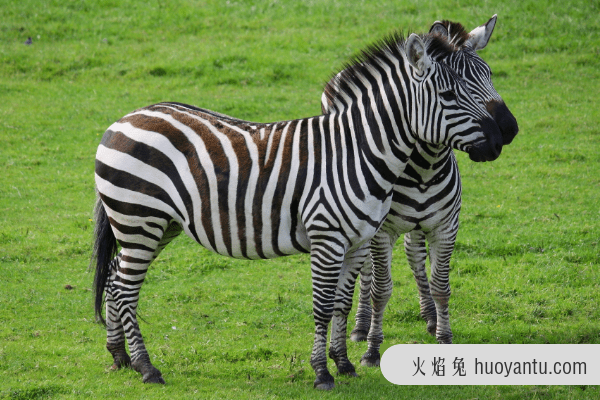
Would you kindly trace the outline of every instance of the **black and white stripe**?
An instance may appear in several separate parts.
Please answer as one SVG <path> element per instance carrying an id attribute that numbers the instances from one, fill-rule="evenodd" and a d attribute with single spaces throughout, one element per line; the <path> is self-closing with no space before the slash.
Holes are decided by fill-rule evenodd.
<path id="1" fill-rule="evenodd" d="M 317 117 L 266 124 L 243 121 L 217 113 L 177 103 L 161 103 L 133 111 L 107 129 L 96 155 L 96 186 L 98 191 L 95 288 L 97 316 L 102 319 L 103 292 L 105 296 L 109 350 L 114 357 L 114 369 L 128 364 L 141 373 L 145 382 L 164 382 L 160 372 L 151 364 L 136 319 L 139 291 L 150 264 L 173 238 L 182 231 L 203 246 L 220 254 L 243 259 L 270 258 L 302 252 L 311 253 L 315 334 L 311 363 L 316 375 L 315 388 L 332 389 L 334 380 L 327 368 L 326 347 L 328 324 L 333 319 L 329 354 L 342 374 L 356 375 L 346 353 L 346 324 L 357 274 L 369 253 L 367 244 L 379 229 L 389 211 L 395 182 L 404 170 L 417 140 L 425 140 L 466 151 L 474 161 L 497 159 L 502 147 L 501 133 L 488 112 L 474 100 L 456 73 L 439 61 L 456 51 L 437 35 L 412 35 L 406 41 L 397 34 L 368 49 L 350 64 L 337 82 L 339 90 L 330 96 L 331 113 Z M 131 355 L 130 359 L 125 348 L 126 339 Z M 121 249 L 117 256 L 117 241 Z"/>
<path id="2" fill-rule="evenodd" d="M 383 339 L 382 326 L 383 312 L 393 288 L 390 274 L 392 246 L 403 233 L 405 250 L 419 290 L 421 315 L 427 322 L 427 330 L 436 337 L 440 343 L 452 343 L 452 334 L 449 323 L 448 302 L 450 294 L 449 277 L 449 265 L 459 226 L 458 222 L 461 205 L 461 185 L 459 171 L 454 154 L 450 148 L 422 141 L 418 141 L 405 169 L 393 189 L 393 200 L 389 214 L 381 229 L 370 243 L 372 259 L 367 260 L 361 271 L 359 304 L 357 308 L 356 325 L 350 337 L 356 341 L 369 340 L 369 347 L 361 361 L 365 365 L 374 366 L 379 364 L 379 347 Z M 501 130 L 504 144 L 510 143 L 519 130 L 516 121 L 492 85 L 490 67 L 475 53 L 486 46 L 497 20 L 495 15 L 485 24 L 467 34 L 461 24 L 446 21 L 434 23 L 429 33 L 440 35 L 458 49 L 442 61 L 464 78 L 466 84 L 473 96 L 490 111 Z M 428 279 L 425 266 L 427 255 L 426 243 L 428 243 L 432 278 Z M 325 94 L 337 90 L 337 80 L 333 79 L 326 87 Z M 322 109 L 326 113 L 330 105 L 324 93 L 322 100 Z"/>

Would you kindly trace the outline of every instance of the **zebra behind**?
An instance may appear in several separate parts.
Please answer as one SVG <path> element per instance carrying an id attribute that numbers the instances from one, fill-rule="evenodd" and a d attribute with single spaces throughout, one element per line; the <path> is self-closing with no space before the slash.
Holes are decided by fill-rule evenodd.
<path id="1" fill-rule="evenodd" d="M 473 161 L 492 161 L 500 155 L 502 144 L 501 132 L 487 110 L 474 100 L 459 76 L 441 61 L 456 50 L 438 35 L 411 35 L 406 41 L 397 33 L 372 46 L 350 63 L 338 81 L 339 89 L 331 98 L 331 112 L 326 115 L 267 124 L 248 122 L 179 103 L 161 103 L 133 111 L 107 129 L 96 154 L 96 186 L 98 192 L 95 253 L 95 304 L 97 319 L 102 320 L 102 302 L 106 302 L 107 347 L 114 360 L 114 368 L 130 366 L 142 374 L 144 382 L 164 383 L 162 375 L 152 364 L 142 338 L 136 316 L 139 292 L 150 264 L 181 231 L 205 247 L 220 254 L 241 259 L 271 258 L 303 252 L 311 254 L 315 332 L 311 363 L 316 375 L 315 388 L 332 389 L 335 382 L 327 367 L 327 330 L 333 319 L 329 354 L 341 374 L 357 375 L 346 351 L 346 327 L 356 277 L 368 254 L 368 243 L 382 224 L 390 208 L 393 186 L 404 170 L 417 139 L 466 151 Z"/>
<path id="2" fill-rule="evenodd" d="M 356 325 L 350 336 L 353 341 L 369 340 L 369 347 L 361 361 L 364 365 L 374 366 L 379 365 L 379 346 L 383 339 L 381 331 L 383 312 L 391 293 L 391 248 L 402 233 L 404 238 L 405 251 L 419 290 L 421 315 L 427 322 L 427 331 L 436 336 L 440 343 L 452 343 L 448 312 L 450 289 L 448 276 L 449 264 L 458 230 L 458 220 L 461 204 L 461 185 L 459 171 L 454 154 L 450 148 L 418 141 L 405 170 L 395 185 L 391 210 L 381 229 L 371 241 L 371 256 L 361 270 L 359 303 L 356 316 Z M 502 132 L 503 144 L 509 144 L 518 132 L 518 124 L 492 85 L 489 66 L 475 53 L 487 45 L 497 20 L 495 14 L 488 22 L 467 34 L 461 24 L 446 21 L 434 23 L 429 32 L 442 36 L 458 49 L 443 61 L 462 77 L 473 95 L 491 114 Z M 337 83 L 335 77 L 327 84 L 322 100 L 322 109 L 325 114 L 328 110 L 327 92 L 335 91 Z M 427 255 L 426 240 L 429 244 L 431 271 L 431 289 L 425 267 L 425 262 Z M 373 301 L 373 311 L 371 307 L 371 296 Z"/>

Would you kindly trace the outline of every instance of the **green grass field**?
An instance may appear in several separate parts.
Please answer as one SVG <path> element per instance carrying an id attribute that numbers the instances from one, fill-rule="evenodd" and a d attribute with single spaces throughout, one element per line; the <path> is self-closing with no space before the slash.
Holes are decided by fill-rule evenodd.
<path id="1" fill-rule="evenodd" d="M 182 236 L 171 244 L 151 268 L 140 298 L 141 328 L 153 361 L 168 382 L 165 386 L 142 384 L 140 375 L 131 370 L 109 372 L 104 329 L 94 322 L 89 264 L 93 226 L 95 150 L 106 127 L 131 110 L 160 101 L 178 101 L 261 122 L 318 115 L 322 86 L 353 53 L 394 30 L 424 32 L 437 19 L 460 21 L 470 30 L 498 13 L 498 23 L 489 46 L 480 53 L 493 69 L 495 86 L 519 122 L 520 133 L 497 161 L 477 165 L 458 153 L 464 188 L 460 233 L 451 266 L 451 319 L 456 343 L 600 343 L 600 292 L 599 288 L 600 190 L 600 3 L 596 0 L 538 2 L 533 0 L 497 2 L 467 1 L 287 1 L 71 1 L 0 0 L 0 299 L 0 398 L 22 399 L 61 398 L 317 398 L 600 399 L 599 386 L 393 386 L 376 370 L 358 366 L 366 344 L 349 343 L 350 358 L 357 366 L 358 378 L 336 377 L 336 389 L 325 394 L 312 389 L 314 374 L 308 362 L 313 340 L 309 256 L 303 255 L 267 261 L 238 261 L 214 255 Z M 418 316 L 417 292 L 401 246 L 396 246 L 393 270 L 395 289 L 386 314 L 384 349 L 398 343 L 434 343 Z M 31 36 L 33 45 L 23 44 Z"/>

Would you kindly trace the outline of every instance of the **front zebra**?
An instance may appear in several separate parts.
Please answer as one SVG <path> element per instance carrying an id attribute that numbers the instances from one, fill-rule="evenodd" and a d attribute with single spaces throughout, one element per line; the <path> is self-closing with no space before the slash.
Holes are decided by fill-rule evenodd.
<path id="1" fill-rule="evenodd" d="M 458 220 L 461 204 L 461 185 L 459 171 L 454 154 L 450 148 L 418 141 L 411 156 L 408 165 L 394 187 L 393 201 L 390 212 L 381 229 L 371 242 L 372 264 L 369 258 L 361 270 L 359 302 L 356 317 L 356 325 L 350 337 L 356 341 L 369 340 L 369 347 L 361 361 L 364 365 L 373 366 L 379 365 L 379 346 L 384 337 L 381 331 L 383 311 L 391 293 L 392 284 L 390 275 L 392 247 L 400 235 L 404 234 L 405 251 L 419 290 L 421 315 L 426 320 L 429 333 L 435 335 L 440 343 L 452 343 L 452 334 L 449 323 L 448 306 L 450 291 L 448 275 L 450 261 L 458 229 Z M 443 61 L 462 77 L 473 96 L 490 111 L 501 130 L 504 144 L 510 143 L 518 131 L 517 122 L 493 87 L 489 66 L 475 53 L 487 45 L 496 22 L 495 14 L 487 23 L 467 34 L 461 24 L 446 21 L 434 23 L 430 32 L 442 36 L 458 49 Z M 326 87 L 322 100 L 322 112 L 328 111 L 327 93 L 336 90 L 336 79 L 332 79 Z M 429 244 L 431 271 L 431 289 L 426 273 L 425 262 L 427 255 L 426 240 Z M 373 299 L 373 311 L 371 307 L 371 295 Z"/>
<path id="2" fill-rule="evenodd" d="M 497 159 L 502 149 L 501 132 L 486 110 L 473 99 L 460 78 L 440 60 L 455 50 L 436 35 L 411 36 L 406 41 L 397 34 L 366 50 L 339 78 L 339 90 L 331 100 L 332 112 L 322 116 L 269 124 L 253 123 L 177 103 L 162 103 L 139 109 L 113 124 L 104 134 L 96 156 L 96 185 L 99 197 L 97 205 L 95 300 L 97 318 L 102 321 L 103 292 L 106 300 L 107 347 L 114 359 L 114 368 L 129 365 L 142 374 L 144 382 L 165 383 L 160 372 L 151 363 L 137 323 L 136 314 L 139 292 L 150 263 L 181 230 L 205 247 L 220 254 L 243 259 L 271 258 L 303 252 L 311 253 L 315 339 L 310 363 L 316 373 L 315 388 L 331 389 L 335 382 L 327 368 L 326 344 L 328 324 L 333 319 L 329 354 L 342 374 L 356 375 L 346 353 L 346 323 L 358 269 L 368 255 L 367 244 L 381 225 L 390 208 L 393 185 L 403 171 L 417 139 L 465 150 L 475 162 Z M 122 251 L 113 259 L 119 242 Z M 125 339 L 132 356 L 126 353 Z"/>

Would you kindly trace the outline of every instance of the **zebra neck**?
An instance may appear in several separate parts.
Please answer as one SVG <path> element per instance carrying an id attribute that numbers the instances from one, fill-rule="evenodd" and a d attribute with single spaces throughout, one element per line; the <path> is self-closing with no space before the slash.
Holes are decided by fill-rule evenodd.
<path id="1" fill-rule="evenodd" d="M 366 169 L 368 174 L 379 177 L 380 184 L 384 189 L 389 183 L 391 191 L 393 184 L 405 169 L 415 145 L 415 140 L 402 124 L 398 124 L 386 114 L 385 122 L 378 111 L 373 111 L 370 106 L 364 107 L 359 104 L 354 104 L 345 110 L 327 115 L 324 125 L 328 127 L 329 133 L 334 141 L 341 145 L 336 148 L 340 152 L 346 152 L 348 157 L 352 157 L 359 168 Z"/>

